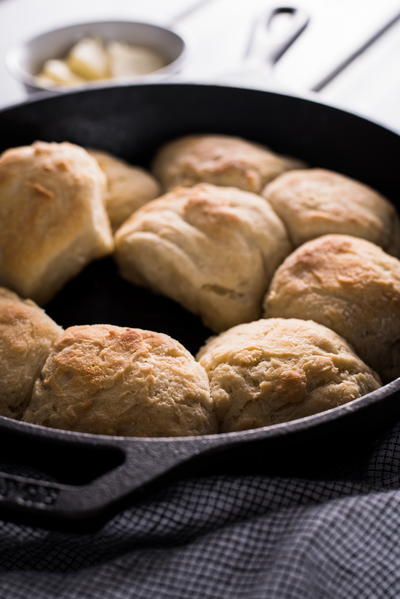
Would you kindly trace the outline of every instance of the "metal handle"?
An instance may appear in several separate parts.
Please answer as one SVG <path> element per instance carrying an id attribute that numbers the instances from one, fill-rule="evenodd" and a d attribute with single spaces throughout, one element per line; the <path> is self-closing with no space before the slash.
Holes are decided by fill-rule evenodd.
<path id="1" fill-rule="evenodd" d="M 25 523 L 53 527 L 63 527 L 68 523 L 96 520 L 112 513 L 112 508 L 117 508 L 124 498 L 178 466 L 194 457 L 226 444 L 222 436 L 180 439 L 127 439 L 77 435 L 62 431 L 55 431 L 4 419 L 0 420 L 0 460 L 4 463 L 7 456 L 13 455 L 13 464 L 5 468 L 0 465 L 0 513 L 2 517 L 21 518 Z M 17 446 L 22 448 L 16 460 L 14 450 Z M 69 475 L 65 473 L 65 464 L 71 464 Z M 53 476 L 45 476 L 51 468 Z M 70 481 L 71 474 L 78 479 Z M 27 467 L 27 455 L 31 461 Z M 26 469 L 29 473 L 25 476 Z"/>
<path id="2" fill-rule="evenodd" d="M 147 482 L 159 476 L 189 456 L 184 452 L 178 455 L 163 451 L 158 447 L 159 451 L 154 455 L 155 446 L 150 452 L 142 447 L 136 447 L 135 451 L 129 450 L 124 452 L 121 464 L 84 485 L 62 484 L 19 475 L 0 473 L 0 510 L 10 513 L 14 512 L 28 516 L 31 522 L 46 522 L 51 525 L 57 522 L 78 521 L 96 518 L 102 516 L 113 506 L 129 494 L 140 488 Z M 113 449 L 122 447 L 118 446 L 109 446 Z"/>
<path id="3" fill-rule="evenodd" d="M 248 45 L 245 54 L 245 60 L 246 66 L 266 68 L 271 67 L 275 64 L 298 38 L 309 24 L 310 18 L 304 10 L 293 6 L 276 6 L 271 8 L 265 13 L 255 19 L 251 32 Z M 273 29 L 273 25 L 277 17 L 282 15 L 286 15 L 290 16 L 290 21 L 288 26 L 284 30 L 278 34 L 274 34 Z"/>
<path id="4" fill-rule="evenodd" d="M 304 10 L 293 6 L 275 6 L 256 18 L 251 29 L 249 40 L 241 67 L 230 73 L 224 73 L 222 77 L 218 77 L 218 82 L 220 83 L 269 89 L 279 87 L 273 75 L 273 67 L 276 63 L 302 33 L 308 25 L 310 18 Z M 288 14 L 290 22 L 279 35 L 273 32 L 273 25 L 277 17 Z"/>

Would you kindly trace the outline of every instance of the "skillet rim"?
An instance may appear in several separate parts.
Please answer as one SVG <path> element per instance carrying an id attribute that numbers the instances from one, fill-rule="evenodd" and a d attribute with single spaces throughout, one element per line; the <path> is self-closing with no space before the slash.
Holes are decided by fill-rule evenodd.
<path id="1" fill-rule="evenodd" d="M 301 433 L 328 423 L 332 423 L 376 404 L 388 397 L 393 395 L 400 391 L 400 377 L 367 394 L 342 405 L 305 417 L 272 425 L 239 431 L 202 435 L 159 437 L 141 437 L 108 435 L 73 431 L 48 427 L 6 417 L 0 415 L 0 430 L 16 431 L 29 434 L 53 439 L 59 441 L 71 440 L 72 441 L 83 440 L 87 442 L 104 442 L 110 444 L 114 441 L 120 443 L 139 442 L 159 444 L 164 443 L 192 443 L 198 441 L 200 445 L 203 439 L 204 443 L 214 441 L 219 445 L 226 441 L 242 441 L 264 440 L 281 437 L 293 433 Z"/>
<path id="2" fill-rule="evenodd" d="M 399 131 L 382 122 L 378 119 L 367 116 L 356 110 L 350 110 L 338 103 L 320 100 L 318 95 L 314 92 L 310 91 L 294 93 L 288 93 L 272 89 L 260 89 L 221 82 L 206 81 L 176 80 L 178 81 L 164 80 L 163 81 L 145 82 L 139 82 L 135 83 L 127 82 L 121 82 L 118 84 L 109 84 L 105 83 L 96 85 L 92 88 L 86 87 L 57 92 L 51 91 L 40 91 L 20 101 L 8 103 L 4 105 L 0 106 L 0 117 L 4 112 L 26 106 L 50 100 L 54 101 L 58 98 L 62 98 L 77 95 L 82 95 L 112 91 L 122 88 L 125 89 L 168 87 L 175 88 L 185 87 L 183 88 L 193 87 L 230 89 L 252 94 L 267 94 L 267 95 L 294 99 L 321 106 L 349 115 L 381 128 L 398 137 L 400 134 L 400 128 Z"/>

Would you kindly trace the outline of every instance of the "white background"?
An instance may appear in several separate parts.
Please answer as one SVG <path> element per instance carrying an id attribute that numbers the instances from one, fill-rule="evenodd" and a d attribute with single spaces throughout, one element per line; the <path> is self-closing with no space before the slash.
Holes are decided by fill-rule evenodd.
<path id="1" fill-rule="evenodd" d="M 239 81 L 245 65 L 243 59 L 254 19 L 261 19 L 267 9 L 280 4 L 268 0 L 131 0 L 69 0 L 65 2 L 54 0 L 0 0 L 0 104 L 5 105 L 23 99 L 25 92 L 6 70 L 4 59 L 7 49 L 12 45 L 35 34 L 60 25 L 102 18 L 123 18 L 167 24 L 179 13 L 197 4 L 197 9 L 176 24 L 177 31 L 183 35 L 188 45 L 188 53 L 182 76 L 191 80 L 223 80 L 227 73 L 236 73 L 235 81 Z M 399 0 L 303 0 L 289 3 L 303 8 L 310 14 L 310 25 L 275 67 L 272 80 L 271 73 L 261 71 L 253 82 L 255 86 L 276 86 L 299 93 L 306 92 L 392 17 L 400 7 Z M 400 24 L 396 24 L 319 95 L 327 101 L 343 106 L 400 130 Z"/>

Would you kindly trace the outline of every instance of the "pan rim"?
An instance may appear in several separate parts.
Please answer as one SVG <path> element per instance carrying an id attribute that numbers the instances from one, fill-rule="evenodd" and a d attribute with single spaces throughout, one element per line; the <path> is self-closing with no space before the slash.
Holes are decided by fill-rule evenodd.
<path id="1" fill-rule="evenodd" d="M 85 95 L 95 93 L 110 93 L 120 88 L 133 90 L 136 89 L 148 88 L 169 87 L 173 89 L 186 88 L 206 88 L 232 90 L 236 93 L 237 92 L 259 95 L 268 95 L 302 101 L 337 111 L 364 121 L 369 124 L 374 125 L 397 137 L 400 137 L 400 132 L 377 119 L 364 115 L 354 110 L 350 110 L 337 103 L 321 100 L 317 94 L 313 92 L 297 93 L 286 93 L 286 91 L 271 90 L 248 87 L 243 87 L 232 84 L 214 82 L 179 81 L 164 80 L 162 81 L 152 81 L 134 83 L 129 81 L 117 83 L 108 83 L 98 84 L 92 87 L 85 87 L 74 89 L 61 91 L 56 93 L 48 91 L 40 91 L 32 97 L 28 97 L 20 101 L 8 103 L 0 107 L 0 117 L 3 113 L 26 106 L 49 101 L 56 101 L 65 97 Z"/>
<path id="2" fill-rule="evenodd" d="M 203 435 L 156 437 L 144 437 L 109 435 L 73 431 L 54 428 L 13 419 L 5 416 L 0 416 L 0 429 L 15 430 L 61 441 L 65 440 L 95 442 L 107 444 L 120 443 L 132 443 L 161 444 L 174 442 L 182 444 L 196 442 L 225 441 L 248 441 L 260 439 L 268 439 L 280 437 L 293 433 L 298 433 L 313 429 L 325 424 L 334 422 L 354 413 L 369 407 L 400 391 L 400 377 L 367 394 L 339 406 L 311 415 L 293 420 L 262 427 L 224 433 L 218 433 Z"/>

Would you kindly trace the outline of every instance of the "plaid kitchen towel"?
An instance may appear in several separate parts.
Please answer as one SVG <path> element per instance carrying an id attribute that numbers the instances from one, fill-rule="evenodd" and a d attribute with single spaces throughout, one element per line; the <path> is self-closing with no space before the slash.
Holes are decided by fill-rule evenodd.
<path id="1" fill-rule="evenodd" d="M 96 532 L 81 535 L 53 532 L 5 522 L 0 524 L 0 599 L 68 599 L 226 599 L 303 599 L 312 598 L 359 599 L 400 598 L 400 423 L 352 464 L 352 471 L 342 475 L 309 478 L 273 476 L 263 474 L 198 476 L 177 481 L 155 490 L 110 521 Z"/>

